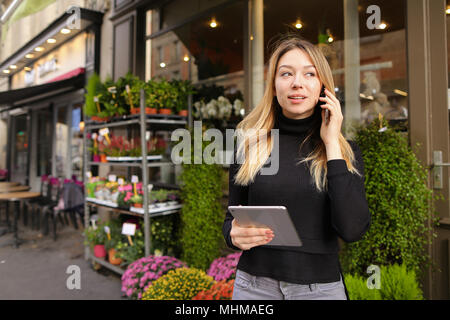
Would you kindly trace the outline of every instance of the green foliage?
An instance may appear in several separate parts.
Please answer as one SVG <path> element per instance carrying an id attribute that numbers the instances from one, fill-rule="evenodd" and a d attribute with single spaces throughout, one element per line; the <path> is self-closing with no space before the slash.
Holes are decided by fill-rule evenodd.
<path id="1" fill-rule="evenodd" d="M 85 237 L 84 244 L 92 247 L 96 245 L 98 245 L 105 244 L 106 240 L 106 235 L 103 228 L 103 224 L 99 224 L 95 230 L 92 226 L 89 226 L 86 230 L 85 228 L 84 235 Z"/>
<path id="2" fill-rule="evenodd" d="M 98 112 L 96 104 L 93 97 L 97 96 L 102 89 L 102 84 L 100 80 L 100 78 L 97 73 L 94 73 L 89 77 L 88 82 L 86 88 L 85 98 L 85 102 L 84 111 L 85 115 L 91 117 L 97 115 Z"/>
<path id="3" fill-rule="evenodd" d="M 182 254 L 181 259 L 186 262 L 191 266 L 206 270 L 214 259 L 220 256 L 220 249 L 223 245 L 222 228 L 224 213 L 221 206 L 222 189 L 221 185 L 223 172 L 221 167 L 215 164 L 183 164 L 183 171 L 180 176 L 182 183 L 181 198 L 183 202 L 183 206 L 181 210 L 181 234 Z M 208 142 L 203 142 L 203 149 L 204 149 Z M 192 145 L 191 149 L 193 154 L 194 149 Z"/>
<path id="4" fill-rule="evenodd" d="M 344 276 L 345 282 L 350 300 L 382 300 L 380 290 L 376 289 L 369 289 L 367 286 L 367 279 L 358 275 L 351 275 L 349 274 Z"/>
<path id="5" fill-rule="evenodd" d="M 145 251 L 145 245 L 143 232 L 139 229 L 140 230 L 136 230 L 135 236 L 132 237 L 133 245 L 131 245 L 123 236 L 122 240 L 117 243 L 116 250 L 117 250 L 116 255 L 117 258 L 121 258 L 123 261 L 121 266 L 127 266 L 131 263 L 139 259 L 140 258 L 144 257 Z"/>
<path id="6" fill-rule="evenodd" d="M 196 92 L 193 86 L 189 80 L 175 80 L 175 79 L 171 81 L 174 93 L 174 99 L 175 101 L 173 107 L 174 112 L 177 113 L 181 111 L 182 110 L 187 110 L 188 106 L 188 96 L 191 94 L 195 94 Z"/>
<path id="7" fill-rule="evenodd" d="M 215 282 L 213 278 L 207 275 L 204 271 L 194 268 L 176 268 L 178 269 L 171 270 L 165 275 L 153 282 L 145 292 L 142 297 L 143 300 L 190 300 L 201 291 L 210 289 Z"/>
<path id="8" fill-rule="evenodd" d="M 133 108 L 140 108 L 140 90 L 145 88 L 145 82 L 130 73 L 128 73 L 122 81 L 121 86 L 121 97 L 123 100 L 124 104 L 128 106 L 128 111 L 130 107 L 131 109 L 130 98 L 131 98 Z M 130 96 L 128 93 L 126 89 L 126 85 L 128 85 L 130 89 Z"/>
<path id="9" fill-rule="evenodd" d="M 423 295 L 417 281 L 415 271 L 408 271 L 405 265 L 400 265 L 395 264 L 391 266 L 380 266 L 380 289 L 369 289 L 367 285 L 367 279 L 358 275 L 344 275 L 346 285 L 350 300 L 423 300 Z"/>
<path id="10" fill-rule="evenodd" d="M 179 214 L 174 214 L 152 218 L 150 223 L 151 231 L 151 253 L 154 254 L 156 250 L 160 251 L 162 255 L 166 255 L 171 256 L 178 257 L 180 252 L 179 239 L 175 236 L 178 234 L 179 220 Z"/>
<path id="11" fill-rule="evenodd" d="M 122 241 L 124 237 L 121 233 L 122 229 L 122 223 L 117 219 L 112 219 L 104 224 L 104 226 L 108 226 L 110 229 L 110 234 L 111 238 L 109 241 L 106 234 L 105 243 L 105 248 L 106 250 L 115 249 L 120 241 Z"/>
<path id="12" fill-rule="evenodd" d="M 428 235 L 433 232 L 433 225 L 438 221 L 434 215 L 433 198 L 433 192 L 427 186 L 427 170 L 421 164 L 409 146 L 406 138 L 399 133 L 389 128 L 383 132 L 379 132 L 379 121 L 376 120 L 366 128 L 357 128 L 356 141 L 362 151 L 365 167 L 365 187 L 369 209 L 371 213 L 371 226 L 361 241 L 344 244 L 341 258 L 343 269 L 346 273 L 363 275 L 367 267 L 372 264 L 383 265 L 403 264 L 418 275 L 431 263 L 431 259 L 427 253 Z M 431 226 L 427 222 L 430 214 Z M 382 124 L 387 127 L 387 122 Z"/>

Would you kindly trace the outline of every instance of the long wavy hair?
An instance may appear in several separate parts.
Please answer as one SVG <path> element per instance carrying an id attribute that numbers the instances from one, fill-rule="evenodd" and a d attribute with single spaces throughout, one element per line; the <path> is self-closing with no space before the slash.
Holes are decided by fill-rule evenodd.
<path id="1" fill-rule="evenodd" d="M 267 77 L 267 83 L 262 100 L 237 126 L 236 132 L 238 137 L 237 155 L 241 160 L 242 164 L 234 178 L 235 184 L 246 185 L 253 182 L 257 173 L 268 159 L 273 149 L 273 141 L 270 130 L 274 128 L 277 113 L 278 101 L 274 96 L 275 88 L 275 76 L 279 61 L 283 55 L 289 51 L 297 48 L 309 55 L 318 73 L 319 80 L 330 92 L 334 93 L 334 83 L 330 67 L 321 50 L 308 41 L 295 36 L 290 36 L 275 43 L 273 52 L 269 61 Z M 312 145 L 312 151 L 297 164 L 307 163 L 316 188 L 320 191 L 327 190 L 327 159 L 325 146 L 320 136 L 320 130 L 322 122 L 321 112 L 314 109 L 313 121 L 311 127 L 308 131 L 304 140 L 299 147 L 299 153 L 305 143 Z M 340 132 L 339 143 L 343 158 L 346 162 L 348 169 L 353 173 L 361 175 L 353 164 L 355 160 L 354 153 L 344 136 Z M 314 107 L 321 109 L 318 104 Z"/>

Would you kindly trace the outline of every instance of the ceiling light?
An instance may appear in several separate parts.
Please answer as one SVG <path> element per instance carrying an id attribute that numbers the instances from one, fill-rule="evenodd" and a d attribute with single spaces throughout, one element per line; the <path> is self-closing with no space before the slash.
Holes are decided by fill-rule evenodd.
<path id="1" fill-rule="evenodd" d="M 190 60 L 188 55 L 185 55 L 183 59 L 185 62 L 189 61 Z"/>
<path id="2" fill-rule="evenodd" d="M 450 6 L 448 6 L 446 10 L 446 14 L 450 14 Z"/>
<path id="3" fill-rule="evenodd" d="M 25 57 L 25 58 L 30 59 L 34 58 L 34 54 L 28 53 L 30 54 L 26 54 Z"/>
<path id="4" fill-rule="evenodd" d="M 36 52 L 40 52 L 44 50 L 44 48 L 42 47 L 37 47 L 34 49 Z"/>
<path id="5" fill-rule="evenodd" d="M 68 34 L 72 31 L 70 29 L 64 28 L 61 30 L 62 35 L 63 34 Z"/>
<path id="6" fill-rule="evenodd" d="M 334 39 L 331 35 L 328 39 L 329 44 L 330 43 L 334 41 Z"/>
<path id="7" fill-rule="evenodd" d="M 52 44 L 55 43 L 56 43 L 56 39 L 52 38 L 51 38 L 47 40 L 47 42 Z"/>
<path id="8" fill-rule="evenodd" d="M 212 18 L 211 22 L 210 23 L 210 27 L 213 28 L 217 27 L 217 21 L 216 23 L 215 18 Z"/>
<path id="9" fill-rule="evenodd" d="M 398 89 L 394 89 L 394 93 L 395 93 L 399 95 L 407 97 L 408 95 L 408 93 L 404 91 Z"/>
<path id="10" fill-rule="evenodd" d="M 12 65 L 11 64 L 10 69 L 17 69 L 17 66 L 16 65 Z"/>
<path id="11" fill-rule="evenodd" d="M 29 67 L 24 67 L 24 70 L 26 71 L 30 71 L 33 70 Z"/>
<path id="12" fill-rule="evenodd" d="M 298 18 L 295 24 L 295 26 L 297 29 L 301 29 L 302 27 L 302 25 L 299 19 Z"/>
<path id="13" fill-rule="evenodd" d="M 166 65 L 163 61 L 162 63 L 161 61 L 160 66 L 162 68 L 166 67 Z"/>
<path id="14" fill-rule="evenodd" d="M 2 71 L 4 72 L 3 73 L 9 74 L 10 72 L 11 71 L 6 69 Z"/>
<path id="15" fill-rule="evenodd" d="M 387 28 L 387 24 L 383 22 L 381 23 L 380 24 L 377 28 L 383 30 Z"/>

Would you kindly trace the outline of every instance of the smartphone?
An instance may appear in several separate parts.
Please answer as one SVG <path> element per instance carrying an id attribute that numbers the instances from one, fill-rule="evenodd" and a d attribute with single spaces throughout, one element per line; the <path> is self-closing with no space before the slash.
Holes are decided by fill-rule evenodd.
<path id="1" fill-rule="evenodd" d="M 323 85 L 321 90 L 320 97 L 326 97 L 325 90 L 325 86 Z M 327 123 L 329 119 L 329 111 L 327 108 L 325 111 L 325 117 Z M 319 105 L 322 105 L 326 103 L 322 101 L 319 101 Z"/>

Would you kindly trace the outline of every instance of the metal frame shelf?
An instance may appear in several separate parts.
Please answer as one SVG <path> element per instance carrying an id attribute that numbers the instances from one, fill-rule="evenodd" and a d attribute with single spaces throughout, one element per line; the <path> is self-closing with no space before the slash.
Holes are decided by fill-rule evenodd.
<path id="1" fill-rule="evenodd" d="M 167 116 L 153 116 L 145 114 L 145 92 L 141 88 L 140 95 L 140 107 L 141 111 L 139 116 L 130 116 L 135 118 L 128 118 L 111 122 L 99 123 L 86 123 L 83 135 L 84 143 L 84 163 L 83 168 L 85 177 L 89 167 L 94 166 L 112 166 L 141 168 L 141 179 L 143 191 L 143 204 L 144 212 L 143 214 L 91 202 L 85 200 L 85 214 L 84 218 L 85 228 L 89 228 L 90 207 L 98 207 L 105 208 L 114 213 L 131 215 L 144 218 L 145 256 L 150 255 L 150 218 L 162 216 L 179 212 L 181 209 L 170 209 L 165 211 L 149 214 L 148 183 L 148 168 L 174 165 L 174 163 L 167 161 L 149 161 L 145 155 L 148 153 L 146 140 L 141 138 L 142 158 L 139 162 L 95 162 L 88 160 L 87 143 L 87 132 L 106 128 L 128 126 L 139 124 L 140 128 L 140 136 L 145 138 L 147 129 L 170 131 L 186 126 L 188 123 L 187 119 L 178 119 L 178 116 L 173 117 Z M 89 246 L 85 246 L 85 260 L 90 259 L 115 272 L 123 274 L 124 270 L 101 259 L 96 258 L 90 251 Z M 165 183 L 158 183 L 162 188 Z M 85 195 L 87 195 L 87 191 L 85 186 Z"/>

